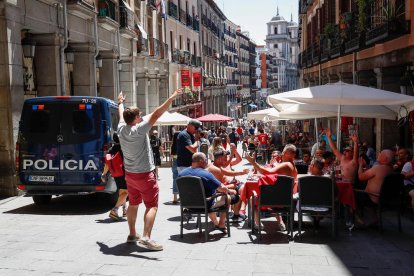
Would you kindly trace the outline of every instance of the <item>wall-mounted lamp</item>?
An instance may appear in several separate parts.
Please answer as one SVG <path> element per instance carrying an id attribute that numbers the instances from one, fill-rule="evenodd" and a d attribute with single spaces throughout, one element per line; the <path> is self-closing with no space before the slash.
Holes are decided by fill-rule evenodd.
<path id="1" fill-rule="evenodd" d="M 36 42 L 32 39 L 31 39 L 28 34 L 24 39 L 23 38 L 21 42 L 24 56 L 27 58 L 33 58 L 35 55 L 35 48 Z"/>
<path id="2" fill-rule="evenodd" d="M 65 59 L 67 64 L 73 64 L 74 62 L 74 52 L 69 50 L 70 51 L 65 51 Z"/>
<path id="3" fill-rule="evenodd" d="M 122 64 L 123 63 L 119 62 L 118 61 L 117 66 L 118 71 L 122 71 Z"/>
<path id="4" fill-rule="evenodd" d="M 102 58 L 99 54 L 96 58 L 96 66 L 97 68 L 101 68 L 102 66 Z"/>

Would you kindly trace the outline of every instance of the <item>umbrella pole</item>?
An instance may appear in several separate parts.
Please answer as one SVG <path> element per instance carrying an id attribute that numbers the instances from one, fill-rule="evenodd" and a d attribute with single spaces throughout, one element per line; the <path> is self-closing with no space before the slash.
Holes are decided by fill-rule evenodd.
<path id="1" fill-rule="evenodd" d="M 316 142 L 318 146 L 317 145 L 317 149 L 319 149 L 319 145 L 318 132 L 317 118 L 315 116 L 314 121 L 315 127 L 314 125 L 315 131 L 315 142 Z"/>
<path id="2" fill-rule="evenodd" d="M 341 151 L 340 147 L 341 135 L 340 129 L 341 119 L 341 105 L 338 105 L 338 109 L 337 122 L 337 148 L 340 152 Z"/>

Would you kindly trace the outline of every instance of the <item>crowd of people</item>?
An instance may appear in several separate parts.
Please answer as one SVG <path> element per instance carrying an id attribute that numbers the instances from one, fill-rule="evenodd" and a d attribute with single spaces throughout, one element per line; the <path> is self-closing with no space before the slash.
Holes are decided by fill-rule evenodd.
<path id="1" fill-rule="evenodd" d="M 173 134 L 171 147 L 173 204 L 179 204 L 178 188 L 175 180 L 181 176 L 199 176 L 203 182 L 206 198 L 218 192 L 227 193 L 227 200 L 233 211 L 232 220 L 238 222 L 246 219 L 245 211 L 246 205 L 239 199 L 244 186 L 236 177 L 248 174 L 250 170 L 246 169 L 240 171 L 234 170 L 234 166 L 240 163 L 244 158 L 252 165 L 254 172 L 260 175 L 278 174 L 290 176 L 297 180 L 298 176 L 298 165 L 306 165 L 308 169 L 305 173 L 313 175 L 327 175 L 339 177 L 344 181 L 348 181 L 363 188 L 366 193 L 356 194 L 358 210 L 355 214 L 356 223 L 361 226 L 367 225 L 360 209 L 372 203 L 377 203 L 382 182 L 386 175 L 395 171 L 405 175 L 405 186 L 414 208 L 414 165 L 409 159 L 409 151 L 404 148 L 397 149 L 396 153 L 388 149 L 381 150 L 377 159 L 375 151 L 367 142 L 360 143 L 356 134 L 351 135 L 349 142 L 341 151 L 336 147 L 335 137 L 329 128 L 322 130 L 319 139 L 314 143 L 307 133 L 290 133 L 283 144 L 281 132 L 264 124 L 254 124 L 227 128 L 223 126 L 207 129 L 203 127 L 200 121 L 192 118 L 184 129 Z M 129 232 L 126 242 L 137 242 L 151 250 L 162 250 L 163 246 L 150 239 L 152 229 L 158 208 L 158 168 L 161 164 L 161 158 L 164 154 L 162 145 L 156 131 L 149 135 L 151 128 L 159 117 L 166 111 L 171 103 L 183 90 L 179 89 L 154 111 L 147 121 L 142 120 L 140 110 L 135 107 L 123 108 L 125 98 L 121 93 L 118 98 L 120 121 L 117 132 L 118 142 L 112 152 L 122 151 L 124 166 L 124 181 L 115 179 L 120 191 L 120 198 L 110 213 L 111 218 L 118 219 L 118 208 L 123 206 L 123 215 L 128 218 Z M 208 215 L 216 230 L 226 233 L 226 216 L 212 212 Z M 144 226 L 143 236 L 137 234 L 135 227 L 138 207 L 143 201 L 145 205 Z M 281 216 L 276 214 L 277 225 L 281 231 L 285 231 L 286 227 Z M 238 143 L 242 144 L 243 152 L 241 156 L 237 150 Z M 128 210 L 125 203 L 127 195 L 129 199 Z M 103 182 L 108 171 L 107 167 L 103 174 Z M 209 202 L 211 207 L 215 202 Z M 257 228 L 261 227 L 255 222 Z"/>

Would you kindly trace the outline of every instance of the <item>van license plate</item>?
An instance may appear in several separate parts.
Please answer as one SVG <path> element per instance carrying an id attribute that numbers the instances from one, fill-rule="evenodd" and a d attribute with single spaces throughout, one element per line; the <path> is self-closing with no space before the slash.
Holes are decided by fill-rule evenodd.
<path id="1" fill-rule="evenodd" d="M 54 176 L 46 176 L 34 175 L 30 175 L 29 177 L 29 181 L 34 182 L 54 182 Z"/>

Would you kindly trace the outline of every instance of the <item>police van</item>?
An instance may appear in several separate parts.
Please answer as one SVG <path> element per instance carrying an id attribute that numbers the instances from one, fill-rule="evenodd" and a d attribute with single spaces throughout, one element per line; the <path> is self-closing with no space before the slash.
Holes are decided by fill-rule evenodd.
<path id="1" fill-rule="evenodd" d="M 84 194 L 100 192 L 111 194 L 116 198 L 116 186 L 112 178 L 103 183 L 100 178 L 105 164 L 104 159 L 105 153 L 112 143 L 112 133 L 116 131 L 119 119 L 117 104 L 105 98 L 95 97 L 69 96 L 54 96 L 50 97 L 39 97 L 25 100 L 19 124 L 18 139 L 16 145 L 16 171 L 20 180 L 19 189 L 25 192 L 27 196 L 32 196 L 35 204 L 45 204 L 50 202 L 52 195 L 75 194 Z"/>

